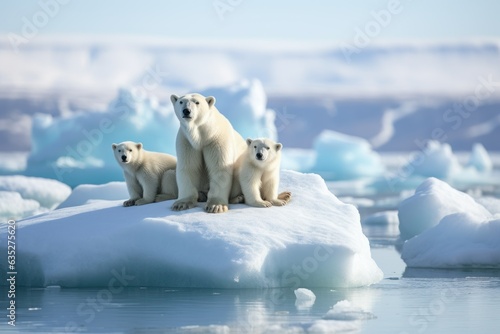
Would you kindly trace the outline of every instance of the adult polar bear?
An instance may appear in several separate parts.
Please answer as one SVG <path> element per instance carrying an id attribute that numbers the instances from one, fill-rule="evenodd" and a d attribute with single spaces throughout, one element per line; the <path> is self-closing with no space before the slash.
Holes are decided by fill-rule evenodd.
<path id="1" fill-rule="evenodd" d="M 234 130 L 230 122 L 215 107 L 215 98 L 211 96 L 205 97 L 200 94 L 194 93 L 181 96 L 173 95 L 171 97 L 175 112 L 180 122 L 180 126 L 176 141 L 177 163 L 176 177 L 179 190 L 179 199 L 173 203 L 172 210 L 179 211 L 196 207 L 199 191 L 206 191 L 207 184 L 209 189 L 205 210 L 210 213 L 222 213 L 228 211 L 228 204 L 232 183 L 234 165 L 239 156 L 246 150 L 247 144 L 240 134 Z"/>

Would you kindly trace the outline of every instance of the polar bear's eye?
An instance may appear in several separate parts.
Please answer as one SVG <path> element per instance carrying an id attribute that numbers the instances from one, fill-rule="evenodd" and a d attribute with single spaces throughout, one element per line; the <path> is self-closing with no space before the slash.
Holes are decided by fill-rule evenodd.
<path id="1" fill-rule="evenodd" d="M 180 101 L 179 104 L 183 104 L 183 101 Z"/>
<path id="2" fill-rule="evenodd" d="M 198 105 L 199 105 L 199 101 L 196 101 L 195 104 Z"/>
<path id="3" fill-rule="evenodd" d="M 269 148 L 271 147 L 266 147 L 267 150 L 271 149 Z"/>
<path id="4" fill-rule="evenodd" d="M 255 150 L 257 147 L 258 146 L 254 146 Z"/>
<path id="5" fill-rule="evenodd" d="M 128 149 L 129 152 L 132 152 L 132 149 Z"/>
<path id="6" fill-rule="evenodd" d="M 121 153 L 121 149 L 119 149 L 118 152 Z"/>

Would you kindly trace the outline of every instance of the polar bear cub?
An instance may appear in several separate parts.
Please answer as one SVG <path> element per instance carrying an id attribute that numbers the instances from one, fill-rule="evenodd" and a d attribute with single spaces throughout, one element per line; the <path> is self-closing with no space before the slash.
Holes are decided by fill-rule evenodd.
<path id="1" fill-rule="evenodd" d="M 231 193 L 231 204 L 242 203 L 243 202 L 251 206 L 259 207 L 282 206 L 287 204 L 291 198 L 291 192 L 284 192 L 278 195 L 278 189 L 280 177 L 280 168 L 282 144 L 273 141 L 269 139 L 259 138 L 254 140 L 250 139 L 246 139 L 247 149 L 239 158 L 236 164 L 237 168 L 233 180 L 233 185 Z"/>
<path id="2" fill-rule="evenodd" d="M 115 159 L 123 170 L 124 175 L 130 198 L 122 204 L 126 207 L 136 205 L 140 205 L 173 199 L 177 198 L 178 193 L 175 174 L 176 162 L 176 158 L 170 155 L 161 153 L 147 151 L 143 149 L 142 143 L 137 143 L 128 141 L 117 144 L 112 144 L 112 148 L 114 152 Z"/>

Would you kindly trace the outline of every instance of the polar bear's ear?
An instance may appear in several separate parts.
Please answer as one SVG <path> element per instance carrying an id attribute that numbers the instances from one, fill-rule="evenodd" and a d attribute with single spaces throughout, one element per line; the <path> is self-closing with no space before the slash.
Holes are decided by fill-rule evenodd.
<path id="1" fill-rule="evenodd" d="M 174 94 L 172 94 L 170 98 L 173 105 L 174 104 L 175 104 L 179 98 L 180 97 Z"/>
<path id="2" fill-rule="evenodd" d="M 251 145 L 251 144 L 253 140 L 250 138 L 248 138 L 247 137 L 246 142 L 248 146 Z"/>
<path id="3" fill-rule="evenodd" d="M 139 142 L 140 143 L 136 143 L 136 146 L 138 150 L 141 150 L 143 148 L 143 144 Z"/>
<path id="4" fill-rule="evenodd" d="M 207 103 L 208 103 L 209 107 L 211 107 L 215 104 L 216 100 L 215 97 L 211 96 L 205 98 Z"/>
<path id="5" fill-rule="evenodd" d="M 112 149 L 115 150 L 117 146 L 117 144 L 115 143 L 112 144 Z"/>
<path id="6" fill-rule="evenodd" d="M 277 143 L 275 147 L 276 151 L 280 151 L 282 148 L 283 147 L 281 143 Z"/>

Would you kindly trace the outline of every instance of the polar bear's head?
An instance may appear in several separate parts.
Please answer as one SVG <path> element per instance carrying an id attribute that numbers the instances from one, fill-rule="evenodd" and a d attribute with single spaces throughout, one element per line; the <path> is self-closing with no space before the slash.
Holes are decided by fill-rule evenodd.
<path id="1" fill-rule="evenodd" d="M 127 141 L 117 144 L 113 143 L 112 146 L 114 153 L 115 158 L 120 165 L 124 165 L 129 164 L 136 161 L 140 158 L 143 147 L 142 143 L 137 143 L 129 141 Z"/>
<path id="2" fill-rule="evenodd" d="M 200 94 L 195 93 L 191 94 L 187 94 L 179 97 L 175 94 L 171 95 L 171 99 L 176 115 L 181 123 L 182 124 L 188 124 L 193 123 L 197 125 L 202 124 L 210 117 L 212 108 L 216 102 L 215 98 L 211 96 L 205 97 Z"/>
<path id="3" fill-rule="evenodd" d="M 267 164 L 273 161 L 280 155 L 282 147 L 282 143 L 277 143 L 269 139 L 264 138 L 252 139 L 248 138 L 246 141 L 248 146 L 248 152 L 250 160 L 254 163 L 261 164 Z"/>

